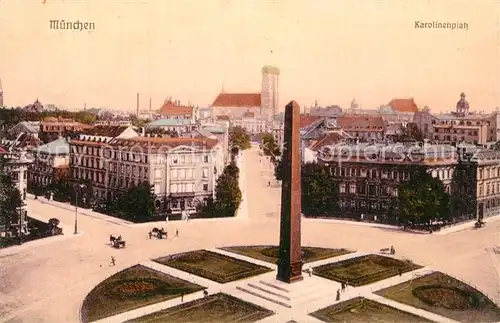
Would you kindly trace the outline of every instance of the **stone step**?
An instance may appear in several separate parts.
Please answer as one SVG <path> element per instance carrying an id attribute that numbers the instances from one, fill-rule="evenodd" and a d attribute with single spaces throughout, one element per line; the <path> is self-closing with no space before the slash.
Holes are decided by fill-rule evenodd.
<path id="1" fill-rule="evenodd" d="M 282 287 L 277 284 L 264 281 L 260 280 L 259 283 L 275 289 L 288 293 L 290 293 L 290 290 L 287 289 Z"/>
<path id="2" fill-rule="evenodd" d="M 274 291 L 272 291 L 268 288 L 262 287 L 252 283 L 248 283 L 247 285 L 252 288 L 258 290 L 285 300 L 290 301 L 291 299 L 290 297 L 286 296 Z M 266 286 L 268 285 L 264 285 L 262 286 Z"/>
<path id="3" fill-rule="evenodd" d="M 264 295 L 260 292 L 255 291 L 245 287 L 237 286 L 236 289 L 243 292 L 247 293 L 253 296 L 258 297 L 260 298 L 287 308 L 291 308 L 291 305 L 284 301 L 274 299 L 271 294 Z"/>

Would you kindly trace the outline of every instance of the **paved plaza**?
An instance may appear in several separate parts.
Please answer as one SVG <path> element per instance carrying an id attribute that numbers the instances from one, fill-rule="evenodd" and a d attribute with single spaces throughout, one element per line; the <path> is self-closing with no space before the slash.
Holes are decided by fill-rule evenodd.
<path id="1" fill-rule="evenodd" d="M 79 217 L 79 234 L 73 236 L 74 208 L 42 199 L 28 201 L 28 214 L 43 221 L 56 216 L 60 221 L 66 235 L 31 242 L 18 246 L 0 250 L 0 322 L 78 322 L 80 306 L 88 293 L 99 283 L 115 273 L 133 265 L 140 264 L 166 272 L 172 272 L 171 268 L 152 263 L 151 259 L 194 249 L 207 249 L 222 253 L 217 247 L 241 245 L 278 245 L 279 229 L 280 190 L 274 179 L 273 168 L 254 148 L 243 153 L 242 178 L 244 205 L 236 218 L 166 222 L 135 225 L 87 210 L 81 210 Z M 500 303 L 500 258 L 492 250 L 500 244 L 500 222 L 490 218 L 485 228 L 473 229 L 472 223 L 454 228 L 439 234 L 416 234 L 403 232 L 384 226 L 374 226 L 337 221 L 304 219 L 302 223 L 302 245 L 357 250 L 357 253 L 335 258 L 353 257 L 360 254 L 375 253 L 394 244 L 397 258 L 410 259 L 425 268 L 370 285 L 348 290 L 342 300 L 360 295 L 401 309 L 405 306 L 372 294 L 372 290 L 410 279 L 418 273 L 436 270 L 444 272 L 468 283 L 488 295 L 495 302 Z M 274 280 L 274 272 L 242 281 L 221 285 L 198 278 L 189 278 L 208 284 L 209 293 L 226 292 L 279 313 L 268 318 L 264 322 L 288 322 L 292 316 L 297 322 L 317 322 L 313 318 L 286 308 L 252 296 L 241 289 L 245 285 Z M 327 286 L 322 289 L 314 289 L 320 277 L 304 277 L 302 284 L 310 282 L 311 293 L 319 296 L 313 301 L 300 300 L 301 291 L 290 291 L 296 296 L 297 304 L 310 305 L 309 312 L 334 303 L 335 286 Z M 144 310 L 151 311 L 177 304 L 179 300 L 174 299 L 164 303 L 152 305 L 147 309 L 140 309 L 105 320 L 109 322 L 118 322 L 145 314 Z M 163 226 L 170 234 L 167 240 L 149 239 L 148 232 L 154 226 Z M 126 248 L 117 250 L 109 246 L 109 234 L 121 235 L 127 243 Z M 185 301 L 202 296 L 201 291 L 185 297 Z M 441 321 L 450 321 L 429 314 L 428 318 Z M 116 260 L 116 266 L 109 266 L 112 255 Z M 179 229 L 179 238 L 172 238 L 175 229 Z M 231 254 L 235 258 L 250 259 Z M 251 261 L 260 264 L 256 259 Z"/>

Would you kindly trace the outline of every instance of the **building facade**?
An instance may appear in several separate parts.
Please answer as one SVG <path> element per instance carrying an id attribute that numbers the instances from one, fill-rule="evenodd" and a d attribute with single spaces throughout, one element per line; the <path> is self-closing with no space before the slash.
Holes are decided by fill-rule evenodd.
<path id="1" fill-rule="evenodd" d="M 92 128 L 92 126 L 77 122 L 72 119 L 68 119 L 59 117 L 58 118 L 52 117 L 48 117 L 41 121 L 40 130 L 40 138 L 45 138 L 50 139 L 47 141 L 51 141 L 63 136 L 67 133 L 76 132 L 83 132 Z"/>
<path id="2" fill-rule="evenodd" d="M 420 165 L 426 167 L 428 172 L 434 177 L 439 178 L 443 183 L 447 192 L 451 192 L 451 186 L 454 168 L 457 162 L 456 148 L 448 145 L 430 145 L 407 147 L 401 144 L 393 145 L 369 145 L 365 144 L 351 145 L 340 144 L 323 148 L 318 156 L 318 163 L 329 167 L 336 178 L 338 187 L 339 197 L 338 204 L 339 208 L 337 216 L 359 219 L 372 219 L 376 221 L 387 222 L 391 203 L 398 195 L 398 188 L 401 183 L 410 179 L 411 174 L 405 167 L 409 165 Z"/>
<path id="3" fill-rule="evenodd" d="M 214 195 L 216 180 L 222 172 L 224 165 L 222 148 L 215 139 L 203 138 L 164 138 L 147 136 L 124 139 L 115 139 L 108 143 L 100 142 L 89 142 L 84 139 L 71 142 L 70 163 L 70 174 L 75 181 L 82 180 L 92 180 L 94 195 L 98 200 L 114 199 L 133 185 L 146 180 L 152 185 L 156 200 L 157 213 L 166 213 L 168 209 L 174 214 L 179 213 L 183 210 L 195 211 L 197 205 L 205 199 Z"/>
<path id="4" fill-rule="evenodd" d="M 67 178 L 69 170 L 69 144 L 66 138 L 60 138 L 51 142 L 32 149 L 31 152 L 33 155 L 33 163 L 30 165 L 28 173 L 28 183 L 30 187 L 39 186 L 46 187 L 53 183 L 60 178 Z"/>

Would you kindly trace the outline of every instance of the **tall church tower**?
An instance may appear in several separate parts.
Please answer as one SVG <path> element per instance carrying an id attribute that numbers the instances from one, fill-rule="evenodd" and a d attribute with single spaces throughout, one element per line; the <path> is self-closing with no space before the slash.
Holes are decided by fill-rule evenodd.
<path id="1" fill-rule="evenodd" d="M 460 98 L 456 105 L 456 113 L 458 114 L 465 115 L 469 114 L 469 104 L 465 98 L 467 96 L 463 93 L 461 93 Z"/>
<path id="2" fill-rule="evenodd" d="M 0 80 L 0 108 L 3 107 L 3 102 L 4 100 L 2 84 L 1 79 Z"/>
<path id="3" fill-rule="evenodd" d="M 271 120 L 274 115 L 276 115 L 279 113 L 279 79 L 280 71 L 277 67 L 269 66 L 264 66 L 262 69 L 262 79 L 261 102 L 261 114 L 266 114 Z"/>

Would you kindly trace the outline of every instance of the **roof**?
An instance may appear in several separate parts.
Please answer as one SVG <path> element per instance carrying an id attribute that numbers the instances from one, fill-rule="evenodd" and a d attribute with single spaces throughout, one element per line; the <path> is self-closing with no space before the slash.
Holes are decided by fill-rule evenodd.
<path id="1" fill-rule="evenodd" d="M 142 149 L 146 149 L 150 152 L 166 152 L 171 149 L 181 146 L 188 146 L 200 149 L 211 149 L 217 145 L 218 141 L 215 139 L 200 137 L 193 138 L 179 137 L 174 138 L 160 137 L 144 137 L 141 136 L 128 139 L 118 139 L 109 144 L 124 150 L 130 149 L 138 152 Z"/>
<path id="2" fill-rule="evenodd" d="M 158 127 L 171 126 L 175 126 L 192 125 L 193 124 L 192 120 L 186 119 L 160 119 L 152 122 L 147 125 L 147 127 Z"/>
<path id="3" fill-rule="evenodd" d="M 115 126 L 99 125 L 85 131 L 84 134 L 87 135 L 97 136 L 112 137 L 117 137 L 123 133 L 127 128 L 128 130 L 128 126 Z"/>
<path id="4" fill-rule="evenodd" d="M 66 138 L 60 138 L 58 139 L 33 149 L 37 153 L 53 155 L 60 155 L 69 154 L 69 144 Z"/>
<path id="5" fill-rule="evenodd" d="M 7 150 L 6 150 L 2 147 L 0 147 L 0 154 L 3 154 L 8 153 Z"/>
<path id="6" fill-rule="evenodd" d="M 325 146 L 328 146 L 339 143 L 340 141 L 344 139 L 344 138 L 341 134 L 337 133 L 327 133 L 322 137 L 314 144 L 310 147 L 311 150 L 316 151 L 320 149 Z"/>
<path id="7" fill-rule="evenodd" d="M 158 110 L 158 113 L 164 116 L 183 116 L 187 115 L 191 116 L 193 113 L 193 107 L 180 105 L 178 102 L 173 102 L 169 100 L 169 101 L 165 102 L 163 106 Z"/>
<path id="8" fill-rule="evenodd" d="M 418 108 L 413 98 L 408 98 L 410 99 L 392 99 L 389 103 L 389 104 L 395 112 L 417 112 Z"/>
<path id="9" fill-rule="evenodd" d="M 337 118 L 337 121 L 340 127 L 346 131 L 350 130 L 359 131 L 381 131 L 385 129 L 385 123 L 382 116 L 375 116 L 353 115 L 348 115 Z"/>
<path id="10" fill-rule="evenodd" d="M 40 122 L 38 121 L 21 121 L 23 122 L 19 122 L 18 125 L 25 127 L 30 133 L 38 133 L 40 130 Z"/>
<path id="11" fill-rule="evenodd" d="M 207 131 L 211 133 L 225 133 L 225 129 L 222 127 L 216 127 L 210 126 L 208 127 L 202 127 L 202 130 Z"/>
<path id="12" fill-rule="evenodd" d="M 261 107 L 261 93 L 220 93 L 217 97 L 212 104 L 212 107 Z"/>
<path id="13" fill-rule="evenodd" d="M 325 117 L 318 116 L 314 116 L 306 114 L 301 114 L 300 117 L 300 128 L 303 128 L 309 126 L 315 122 L 324 118 Z"/>
<path id="14" fill-rule="evenodd" d="M 230 117 L 226 115 L 217 115 L 216 118 L 216 120 L 225 120 L 229 121 L 230 119 Z"/>

